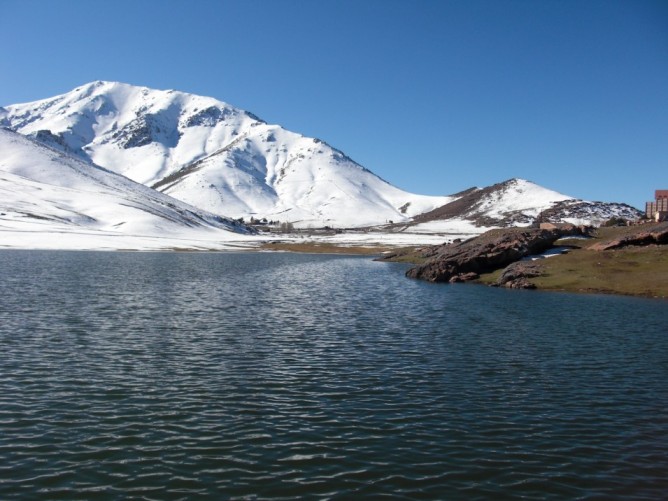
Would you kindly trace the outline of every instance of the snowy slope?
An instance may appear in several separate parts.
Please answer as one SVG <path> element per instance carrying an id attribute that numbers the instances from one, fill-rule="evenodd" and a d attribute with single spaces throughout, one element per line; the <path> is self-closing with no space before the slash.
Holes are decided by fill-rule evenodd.
<path id="1" fill-rule="evenodd" d="M 485 188 L 473 188 L 454 196 L 452 201 L 434 210 L 416 217 L 411 227 L 413 231 L 433 232 L 438 231 L 452 233 L 467 231 L 471 233 L 475 227 L 482 231 L 487 228 L 517 226 L 527 226 L 537 222 L 564 222 L 597 226 L 613 217 L 635 220 L 641 217 L 642 213 L 636 209 L 625 204 L 583 201 L 545 188 L 526 180 L 514 178 Z"/>
<path id="2" fill-rule="evenodd" d="M 0 125 L 77 155 L 205 210 L 234 217 L 251 217 L 294 222 L 303 225 L 359 226 L 405 220 L 449 202 L 451 197 L 434 197 L 412 194 L 392 186 L 324 142 L 288 131 L 277 125 L 269 125 L 251 114 L 214 99 L 173 91 L 163 91 L 110 82 L 95 82 L 53 98 L 26 104 L 6 106 L 0 113 Z"/>
<path id="3" fill-rule="evenodd" d="M 486 194 L 475 207 L 475 211 L 487 218 L 499 220 L 509 220 L 522 224 L 526 218 L 535 218 L 541 211 L 546 209 L 556 202 L 572 199 L 571 197 L 540 186 L 527 180 L 515 178 L 486 189 L 480 190 Z"/>
<path id="4" fill-rule="evenodd" d="M 109 236 L 115 235 L 165 239 L 169 238 L 220 241 L 245 238 L 239 233 L 248 233 L 248 229 L 229 220 L 189 206 L 154 190 L 68 154 L 51 148 L 8 130 L 0 129 L 0 231 L 33 233 L 43 241 L 46 233 Z M 0 245 L 5 245 L 10 233 L 3 233 Z M 52 241 L 51 247 L 62 248 Z"/>
<path id="5" fill-rule="evenodd" d="M 484 227 L 513 226 L 525 226 L 531 224 L 542 211 L 549 208 L 556 203 L 573 198 L 548 189 L 526 180 L 514 178 L 485 188 L 473 188 L 460 194 L 452 201 L 434 210 L 416 217 L 416 222 L 421 223 L 454 219 L 466 221 Z"/>

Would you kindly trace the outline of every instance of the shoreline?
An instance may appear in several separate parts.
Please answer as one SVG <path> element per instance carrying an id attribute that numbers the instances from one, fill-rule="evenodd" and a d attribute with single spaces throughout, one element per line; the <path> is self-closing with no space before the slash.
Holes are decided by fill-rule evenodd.
<path id="1" fill-rule="evenodd" d="M 568 253 L 548 258 L 531 261 L 531 266 L 538 270 L 538 274 L 527 279 L 533 289 L 546 292 L 617 295 L 664 300 L 668 299 L 668 245 L 655 244 L 639 246 L 629 245 L 609 250 L 593 250 L 597 247 L 641 232 L 651 230 L 660 225 L 647 224 L 632 227 L 610 228 L 599 228 L 591 238 L 585 240 L 567 239 Z M 23 248 L 11 246 L 0 246 L 0 250 L 58 250 L 88 252 L 163 252 L 194 253 L 207 252 L 216 253 L 277 252 L 361 256 L 376 258 L 380 261 L 400 262 L 417 265 L 430 261 L 419 253 L 439 247 L 420 245 L 401 247 L 375 244 L 355 245 L 313 240 L 305 241 L 290 241 L 286 239 L 260 242 L 230 242 L 226 245 L 215 247 L 203 245 L 195 247 L 181 246 L 158 248 L 100 248 L 96 249 L 74 248 Z M 482 273 L 466 282 L 479 285 L 495 286 L 505 267 Z"/>
<path id="2" fill-rule="evenodd" d="M 549 257 L 531 256 L 533 260 L 528 260 L 529 255 L 542 253 L 527 252 L 500 263 L 480 263 L 497 251 L 508 253 L 512 246 L 507 241 L 508 237 L 515 238 L 520 244 L 514 248 L 524 247 L 516 229 L 496 230 L 461 244 L 423 248 L 418 251 L 399 254 L 386 260 L 412 263 L 417 266 L 406 273 L 413 278 L 437 282 L 464 282 L 508 288 L 536 289 L 540 291 L 588 294 L 610 294 L 668 300 L 668 223 L 648 224 L 634 226 L 597 228 L 588 239 L 563 237 L 550 243 L 549 250 L 563 246 L 569 247 L 567 252 Z M 461 257 L 468 252 L 466 259 Z"/>

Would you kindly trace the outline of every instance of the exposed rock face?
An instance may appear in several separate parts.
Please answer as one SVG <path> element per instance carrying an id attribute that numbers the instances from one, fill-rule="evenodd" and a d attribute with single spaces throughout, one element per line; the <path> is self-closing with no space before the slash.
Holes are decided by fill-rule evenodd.
<path id="1" fill-rule="evenodd" d="M 62 134 L 61 135 L 57 135 L 48 130 L 40 130 L 28 135 L 28 136 L 46 145 L 62 151 L 73 153 L 81 153 L 74 150 L 68 146 Z"/>
<path id="2" fill-rule="evenodd" d="M 477 274 L 493 271 L 504 267 L 529 255 L 541 253 L 550 248 L 557 239 L 568 235 L 581 234 L 581 229 L 574 228 L 544 229 L 535 229 L 515 228 L 489 231 L 478 237 L 460 243 L 438 246 L 434 249 L 435 253 L 425 264 L 409 269 L 406 274 L 409 277 L 435 282 L 464 281 L 477 278 Z"/>
<path id="3" fill-rule="evenodd" d="M 660 245 L 668 244 L 668 222 L 651 227 L 651 230 L 644 230 L 640 226 L 637 233 L 632 234 L 607 242 L 592 245 L 589 249 L 600 251 L 617 249 L 629 246 L 642 246 L 655 244 Z"/>

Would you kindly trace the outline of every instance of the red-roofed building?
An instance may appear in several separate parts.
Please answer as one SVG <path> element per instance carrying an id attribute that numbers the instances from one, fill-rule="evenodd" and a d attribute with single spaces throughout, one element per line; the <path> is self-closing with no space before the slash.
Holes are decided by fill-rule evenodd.
<path id="1" fill-rule="evenodd" d="M 646 202 L 646 215 L 649 219 L 653 219 L 657 221 L 664 221 L 668 220 L 668 190 L 655 190 L 655 202 Z"/>

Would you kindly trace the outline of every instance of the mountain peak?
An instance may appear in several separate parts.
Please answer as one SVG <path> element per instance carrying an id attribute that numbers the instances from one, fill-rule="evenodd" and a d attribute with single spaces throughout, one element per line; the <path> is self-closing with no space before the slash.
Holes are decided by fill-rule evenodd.
<path id="1" fill-rule="evenodd" d="M 154 188 L 177 199 L 216 214 L 235 217 L 289 221 L 302 226 L 367 226 L 393 222 L 410 223 L 415 216 L 420 221 L 462 218 L 481 226 L 526 225 L 535 220 L 539 213 L 557 203 L 572 198 L 518 177 L 488 187 L 471 189 L 449 197 L 425 196 L 406 192 L 391 185 L 321 139 L 307 137 L 263 121 L 253 114 L 216 99 L 172 90 L 158 90 L 117 82 L 100 80 L 85 84 L 68 93 L 35 102 L 7 106 L 0 110 L 0 125 L 60 150 Z"/>
<path id="2" fill-rule="evenodd" d="M 37 139 L 149 186 L 154 186 L 171 196 L 209 211 L 234 217 L 250 217 L 289 221 L 303 225 L 326 226 L 357 226 L 384 223 L 389 220 L 402 221 L 446 202 L 449 198 L 417 195 L 398 189 L 356 163 L 343 152 L 332 147 L 324 141 L 288 131 L 277 125 L 269 125 L 253 114 L 213 98 L 173 91 L 157 90 L 117 82 L 93 81 L 65 94 L 37 102 L 8 106 L 2 122 L 10 129 Z"/>

